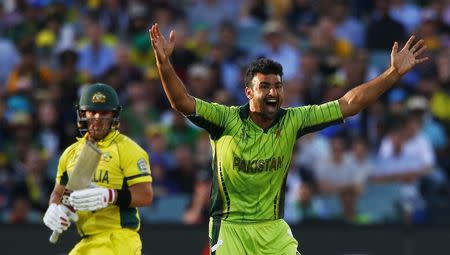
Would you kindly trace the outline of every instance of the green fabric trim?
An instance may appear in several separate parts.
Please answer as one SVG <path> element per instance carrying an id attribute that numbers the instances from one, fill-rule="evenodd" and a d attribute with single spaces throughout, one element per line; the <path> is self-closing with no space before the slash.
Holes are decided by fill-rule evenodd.
<path id="1" fill-rule="evenodd" d="M 139 229 L 138 228 L 140 223 L 138 218 L 137 215 L 137 209 L 135 208 L 128 208 L 120 207 L 120 223 L 123 228 Z M 123 184 L 122 189 L 126 189 L 129 187 L 127 186 L 125 179 Z"/>
<path id="2" fill-rule="evenodd" d="M 200 116 L 188 116 L 187 118 L 194 124 L 206 130 L 210 135 L 212 140 L 216 140 L 221 137 L 225 129 L 224 127 L 221 127 L 211 122 Z"/>
<path id="3" fill-rule="evenodd" d="M 150 176 L 150 174 L 148 173 L 142 173 L 140 174 L 139 174 L 127 177 L 124 177 L 124 180 L 127 181 L 137 178 L 146 176 Z"/>
<path id="4" fill-rule="evenodd" d="M 67 171 L 64 171 L 62 175 L 60 180 L 60 184 L 65 186 L 66 184 L 67 186 L 68 180 L 68 176 Z"/>
<path id="5" fill-rule="evenodd" d="M 221 220 L 219 219 L 213 219 L 212 223 L 210 224 L 213 224 L 212 229 L 211 237 L 210 242 L 210 250 L 218 241 L 219 236 L 220 232 L 221 224 Z M 210 253 L 211 255 L 215 255 L 216 253 L 216 251 Z"/>

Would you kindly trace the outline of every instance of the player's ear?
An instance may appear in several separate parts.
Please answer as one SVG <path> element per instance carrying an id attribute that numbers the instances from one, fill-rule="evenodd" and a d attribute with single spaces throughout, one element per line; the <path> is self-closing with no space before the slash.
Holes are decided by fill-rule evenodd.
<path id="1" fill-rule="evenodd" d="M 253 91 L 251 87 L 247 86 L 245 88 L 245 92 L 246 96 L 249 100 L 253 98 Z"/>

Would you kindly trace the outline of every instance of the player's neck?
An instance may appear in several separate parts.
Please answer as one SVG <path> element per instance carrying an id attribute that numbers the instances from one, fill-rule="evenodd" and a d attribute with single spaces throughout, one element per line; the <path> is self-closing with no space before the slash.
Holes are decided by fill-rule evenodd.
<path id="1" fill-rule="evenodd" d="M 97 143 L 102 141 L 109 133 L 107 133 L 107 134 L 101 137 L 102 138 L 98 137 L 97 138 L 89 134 L 88 133 L 87 140 L 95 144 L 97 144 Z"/>
<path id="2" fill-rule="evenodd" d="M 258 112 L 254 112 L 250 111 L 250 117 L 251 119 L 255 124 L 263 129 L 265 129 L 269 128 L 272 124 L 274 120 L 275 119 L 270 119 L 264 116 L 264 114 Z"/>

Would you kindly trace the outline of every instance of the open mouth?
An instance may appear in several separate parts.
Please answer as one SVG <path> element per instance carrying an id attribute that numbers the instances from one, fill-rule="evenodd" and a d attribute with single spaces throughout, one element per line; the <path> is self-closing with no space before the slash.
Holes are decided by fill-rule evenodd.
<path id="1" fill-rule="evenodd" d="M 271 109 L 276 109 L 278 104 L 278 100 L 276 99 L 270 98 L 272 99 L 269 99 L 265 100 L 265 105 Z"/>

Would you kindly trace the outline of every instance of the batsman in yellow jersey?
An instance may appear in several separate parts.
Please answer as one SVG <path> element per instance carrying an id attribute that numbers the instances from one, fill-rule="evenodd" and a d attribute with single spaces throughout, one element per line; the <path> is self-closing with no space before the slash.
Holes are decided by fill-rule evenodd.
<path id="1" fill-rule="evenodd" d="M 132 140 L 118 131 L 120 111 L 118 96 L 113 88 L 105 84 L 97 83 L 84 89 L 77 107 L 78 127 L 85 135 L 65 150 L 60 158 L 57 173 L 55 186 L 50 198 L 49 206 L 43 220 L 45 224 L 52 230 L 61 233 L 69 228 L 71 221 L 76 222 L 77 229 L 82 238 L 69 254 L 78 255 L 141 254 L 142 245 L 138 231 L 140 227 L 140 220 L 137 207 L 147 206 L 151 204 L 153 197 L 149 160 L 147 153 Z M 69 193 L 64 189 L 74 168 L 81 150 L 86 141 L 92 141 L 102 152 L 101 160 L 94 175 L 91 187 Z"/>

